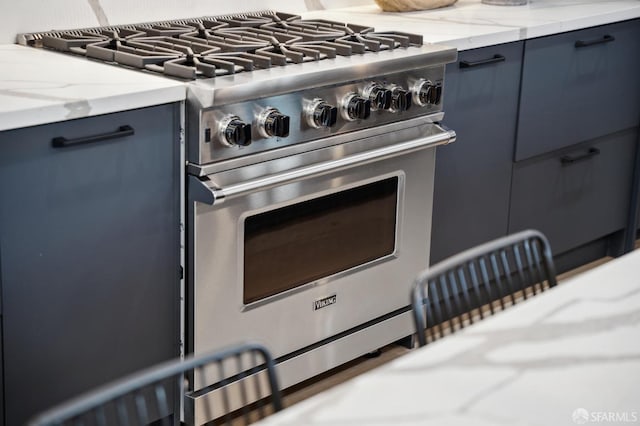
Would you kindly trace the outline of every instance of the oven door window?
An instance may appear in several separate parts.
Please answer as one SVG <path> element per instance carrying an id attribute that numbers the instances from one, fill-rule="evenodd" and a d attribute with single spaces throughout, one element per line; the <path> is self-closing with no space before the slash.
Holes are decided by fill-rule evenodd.
<path id="1" fill-rule="evenodd" d="M 392 254 L 395 250 L 399 177 L 387 179 L 251 216 L 246 218 L 244 224 L 244 304 L 252 303 L 302 285 Z"/>

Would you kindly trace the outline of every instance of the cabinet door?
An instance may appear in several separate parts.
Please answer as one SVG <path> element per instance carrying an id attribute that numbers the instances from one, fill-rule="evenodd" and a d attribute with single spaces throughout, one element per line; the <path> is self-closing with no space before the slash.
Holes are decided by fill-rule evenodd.
<path id="1" fill-rule="evenodd" d="M 460 52 L 458 62 L 447 66 L 444 98 L 445 124 L 457 132 L 457 139 L 455 143 L 437 148 L 431 247 L 431 264 L 435 263 L 449 256 L 483 242 L 505 235 L 507 231 L 510 186 L 522 52 L 523 44 L 519 42 Z"/>
<path id="2" fill-rule="evenodd" d="M 3 346 L 2 323 L 2 317 L 0 314 L 0 425 L 6 424 L 4 421 L 5 418 L 4 413 L 4 383 L 3 376 L 4 378 L 3 367 L 2 356 L 3 350 Z M 0 283 L 1 285 L 1 280 Z"/>
<path id="3" fill-rule="evenodd" d="M 546 235 L 550 242 L 554 254 L 562 253 L 624 228 L 626 223 L 637 132 L 637 128 L 620 132 L 547 155 L 520 162 L 514 166 L 512 199 L 509 232 L 515 232 L 528 228 L 538 229 Z"/>
<path id="4" fill-rule="evenodd" d="M 88 118 L 0 133 L 0 239 L 4 332 L 5 409 L 7 425 L 20 425 L 37 412 L 87 390 L 137 370 L 178 355 L 179 241 L 179 125 L 177 104 L 156 107 Z M 119 130 L 115 138 L 57 148 L 52 146 L 52 138 L 63 137 L 71 139 L 108 134 Z M 128 136 L 121 130 L 121 126 L 130 126 L 135 134 Z"/>
<path id="5" fill-rule="evenodd" d="M 551 36 L 526 41 L 523 69 L 518 135 L 515 160 L 518 161 L 638 125 L 640 114 L 640 19 Z"/>

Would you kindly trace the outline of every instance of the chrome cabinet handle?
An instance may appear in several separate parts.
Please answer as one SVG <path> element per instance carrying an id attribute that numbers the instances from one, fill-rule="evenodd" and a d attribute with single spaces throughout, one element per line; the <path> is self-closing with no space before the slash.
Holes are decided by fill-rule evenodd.
<path id="1" fill-rule="evenodd" d="M 600 154 L 600 149 L 593 147 L 588 149 L 586 153 L 580 155 L 572 156 L 567 155 L 560 157 L 560 161 L 562 165 L 567 165 L 571 164 L 588 159 L 596 155 Z"/>
<path id="2" fill-rule="evenodd" d="M 502 55 L 496 54 L 491 58 L 489 58 L 476 61 L 465 61 L 467 60 L 460 61 L 459 66 L 461 68 L 470 68 L 485 65 L 501 62 L 505 61 L 507 59 Z"/>
<path id="3" fill-rule="evenodd" d="M 579 40 L 575 42 L 575 48 L 579 48 L 591 46 L 615 41 L 615 37 L 610 35 L 604 35 L 602 38 L 598 39 L 585 41 L 583 40 Z"/>
<path id="4" fill-rule="evenodd" d="M 119 127 L 117 131 L 102 134 L 78 138 L 72 139 L 68 139 L 64 137 L 56 137 L 51 140 L 53 148 L 61 148 L 80 145 L 125 137 L 128 136 L 134 135 L 134 129 L 128 125 L 124 125 Z"/>
<path id="5" fill-rule="evenodd" d="M 207 177 L 201 178 L 191 175 L 189 177 L 189 193 L 192 200 L 211 205 L 221 202 L 226 199 L 239 196 L 293 182 L 307 178 L 332 172 L 338 170 L 387 158 L 428 147 L 432 147 L 453 142 L 456 138 L 456 131 L 440 128 L 441 132 L 433 135 L 348 156 L 335 160 L 327 161 L 312 165 L 250 180 L 222 188 L 218 186 Z"/>

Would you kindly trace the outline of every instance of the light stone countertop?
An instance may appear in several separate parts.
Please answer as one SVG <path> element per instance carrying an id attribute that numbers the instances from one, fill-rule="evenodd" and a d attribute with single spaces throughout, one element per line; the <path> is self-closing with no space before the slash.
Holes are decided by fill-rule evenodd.
<path id="1" fill-rule="evenodd" d="M 640 270 L 640 249 L 569 279 L 558 286 L 460 331 L 407 354 L 389 363 L 294 405 L 255 424 L 262 426 L 377 425 L 420 426 L 475 425 L 508 425 L 549 426 L 599 423 L 614 424 L 640 424 Z"/>
<path id="2" fill-rule="evenodd" d="M 188 84 L 148 73 L 125 69 L 65 54 L 14 45 L 0 45 L 0 131 L 96 115 L 176 101 L 185 99 Z M 607 0 L 532 0 L 525 6 L 494 6 L 482 4 L 479 0 L 460 0 L 452 6 L 435 10 L 404 13 L 383 13 L 372 1 L 370 5 L 300 13 L 306 19 L 321 18 L 371 26 L 380 31 L 391 30 L 422 34 L 426 43 L 443 43 L 462 50 L 515 41 L 640 17 L 640 0 L 611 1 Z"/>
<path id="3" fill-rule="evenodd" d="M 422 34 L 425 43 L 442 43 L 464 50 L 527 39 L 632 19 L 640 17 L 640 0 L 529 0 L 528 5 L 514 6 L 485 5 L 479 0 L 459 0 L 451 6 L 431 10 L 399 13 L 383 12 L 372 0 L 371 5 L 302 13 L 305 19 L 319 18 L 372 26 L 378 31 L 401 31 Z"/>
<path id="4" fill-rule="evenodd" d="M 0 131 L 115 112 L 183 100 L 186 94 L 186 85 L 182 82 L 133 70 L 124 69 L 90 60 L 50 51 L 16 45 L 0 45 Z"/>

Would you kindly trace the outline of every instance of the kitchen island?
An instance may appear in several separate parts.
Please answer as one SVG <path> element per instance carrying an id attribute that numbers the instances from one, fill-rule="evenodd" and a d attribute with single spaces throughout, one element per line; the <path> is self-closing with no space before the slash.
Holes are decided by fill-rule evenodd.
<path id="1" fill-rule="evenodd" d="M 584 424 L 588 422 L 613 424 L 636 423 L 640 420 L 639 383 L 637 379 L 640 371 L 640 345 L 636 337 L 640 329 L 640 251 L 636 251 L 568 279 L 560 285 L 428 345 L 414 350 L 389 363 L 347 381 L 258 422 L 255 426 L 315 425 L 332 426 L 361 424 L 374 425 L 529 425 L 534 426 Z"/>

